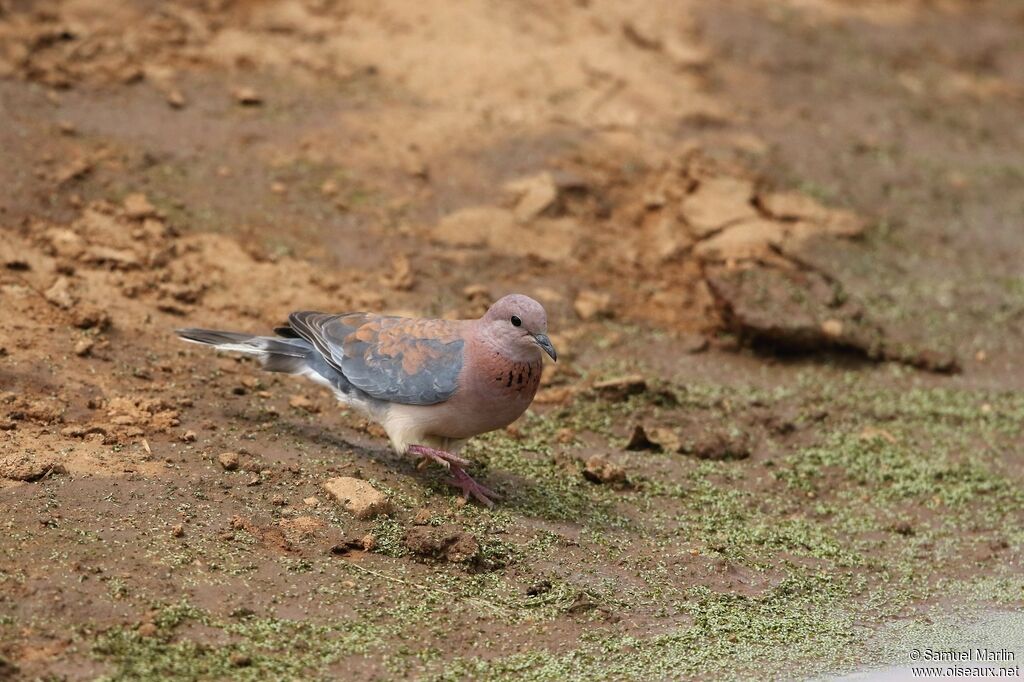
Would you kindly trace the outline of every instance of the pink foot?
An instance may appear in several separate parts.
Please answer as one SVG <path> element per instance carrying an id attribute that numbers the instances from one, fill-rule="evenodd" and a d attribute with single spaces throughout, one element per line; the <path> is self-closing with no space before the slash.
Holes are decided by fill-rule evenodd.
<path id="1" fill-rule="evenodd" d="M 446 479 L 448 483 L 462 490 L 464 498 L 468 501 L 471 496 L 489 508 L 493 508 L 494 504 L 491 498 L 500 499 L 500 495 L 472 479 L 466 471 L 457 465 L 451 467 L 453 478 Z"/>
<path id="2" fill-rule="evenodd" d="M 421 445 L 414 444 L 407 447 L 407 453 L 425 458 L 424 461 L 433 461 L 449 469 L 452 474 L 452 478 L 446 479 L 448 483 L 461 490 L 465 499 L 468 500 L 472 497 L 489 508 L 493 507 L 494 503 L 491 498 L 500 499 L 498 494 L 474 480 L 463 468 L 471 463 L 467 460 L 450 452 Z"/>
<path id="3" fill-rule="evenodd" d="M 466 466 L 471 463 L 462 457 L 446 451 L 433 448 L 426 446 L 413 444 L 408 446 L 407 452 L 415 456 L 424 457 L 437 463 L 447 468 L 453 466 Z"/>

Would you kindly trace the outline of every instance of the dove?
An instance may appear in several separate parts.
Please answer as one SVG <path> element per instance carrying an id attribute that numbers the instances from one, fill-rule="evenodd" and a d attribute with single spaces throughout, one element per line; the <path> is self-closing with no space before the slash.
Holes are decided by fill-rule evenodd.
<path id="1" fill-rule="evenodd" d="M 258 359 L 265 370 L 303 376 L 330 389 L 341 403 L 355 409 L 383 427 L 396 453 L 438 463 L 450 470 L 449 483 L 460 489 L 467 500 L 472 497 L 490 508 L 498 495 L 472 478 L 464 469 L 471 463 L 457 453 L 469 438 L 510 425 L 526 411 L 537 392 L 543 368 L 543 352 L 557 362 L 557 353 L 548 335 L 547 315 L 542 305 L 526 295 L 512 294 L 497 300 L 480 319 L 464 320 L 421 319 L 356 312 L 333 314 L 305 311 L 290 313 L 287 326 L 274 329 L 276 336 L 263 336 L 227 331 L 193 328 L 175 330 L 179 338 L 220 350 L 248 354 Z"/>

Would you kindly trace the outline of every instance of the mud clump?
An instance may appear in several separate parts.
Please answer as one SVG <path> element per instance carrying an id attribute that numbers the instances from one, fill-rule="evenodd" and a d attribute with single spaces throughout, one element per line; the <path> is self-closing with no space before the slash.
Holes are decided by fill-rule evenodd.
<path id="1" fill-rule="evenodd" d="M 439 526 L 414 526 L 407 530 L 404 539 L 404 546 L 418 557 L 457 563 L 470 563 L 478 557 L 480 549 L 479 543 L 472 535 L 453 524 L 444 524 Z"/>
<path id="2" fill-rule="evenodd" d="M 850 352 L 872 361 L 892 361 L 939 373 L 953 373 L 960 370 L 955 356 L 933 349 L 916 349 L 894 339 L 895 335 L 873 319 L 867 310 L 844 291 L 839 283 L 824 273 L 808 269 L 757 265 L 740 269 L 708 268 L 707 282 L 717 304 L 724 327 L 752 345 L 780 353 L 803 354 L 829 350 Z"/>
<path id="3" fill-rule="evenodd" d="M 246 531 L 264 546 L 283 553 L 293 553 L 295 549 L 287 537 L 283 528 L 271 525 L 262 525 L 240 515 L 232 517 L 229 524 L 231 529 L 235 531 Z"/>
<path id="4" fill-rule="evenodd" d="M 288 519 L 282 519 L 278 524 L 285 533 L 287 537 L 298 539 L 306 539 L 314 536 L 325 527 L 325 523 L 321 520 L 315 517 L 307 515 L 303 515 Z"/>
<path id="5" fill-rule="evenodd" d="M 386 496 L 364 480 L 348 477 L 336 477 L 323 482 L 323 488 L 342 505 L 345 510 L 352 514 L 358 519 L 365 520 L 379 515 L 392 513 L 392 505 Z"/>
<path id="6" fill-rule="evenodd" d="M 610 485 L 617 487 L 626 487 L 629 483 L 625 468 L 611 461 L 603 455 L 594 455 L 586 461 L 582 474 L 584 478 L 592 483 Z"/>
<path id="7" fill-rule="evenodd" d="M 49 475 L 63 474 L 67 473 L 66 468 L 53 457 L 41 456 L 24 453 L 3 456 L 0 460 L 0 478 L 5 478 L 11 480 L 30 482 L 39 480 Z"/>
<path id="8" fill-rule="evenodd" d="M 238 453 L 232 452 L 223 452 L 218 457 L 218 461 L 221 467 L 226 471 L 233 471 L 238 469 L 240 464 L 240 457 Z"/>
<path id="9" fill-rule="evenodd" d="M 741 460 L 749 458 L 751 454 L 749 438 L 743 434 L 734 434 L 721 431 L 714 431 L 702 435 L 682 446 L 682 452 L 699 459 L 720 461 L 727 460 Z"/>
<path id="10" fill-rule="evenodd" d="M 672 429 L 660 427 L 647 428 L 641 424 L 636 424 L 625 447 L 626 451 L 680 452 L 681 442 L 679 437 Z"/>

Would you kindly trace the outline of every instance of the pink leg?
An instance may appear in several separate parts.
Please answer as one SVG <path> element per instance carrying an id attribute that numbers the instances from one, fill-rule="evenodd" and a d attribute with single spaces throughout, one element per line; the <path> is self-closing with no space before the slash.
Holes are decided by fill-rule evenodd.
<path id="1" fill-rule="evenodd" d="M 465 499 L 472 497 L 488 507 L 493 507 L 494 503 L 491 498 L 500 499 L 499 495 L 483 485 L 478 483 L 467 473 L 463 467 L 469 465 L 469 461 L 453 453 L 421 445 L 409 445 L 406 451 L 410 454 L 431 460 L 449 469 L 453 476 L 446 481 L 461 490 Z"/>
<path id="2" fill-rule="evenodd" d="M 453 465 L 458 466 L 466 466 L 470 464 L 468 460 L 449 452 L 421 445 L 408 445 L 407 452 L 415 456 L 425 457 L 447 468 Z"/>
<path id="3" fill-rule="evenodd" d="M 472 479 L 466 471 L 458 466 L 452 466 L 451 470 L 454 477 L 447 479 L 448 483 L 462 490 L 464 498 L 468 500 L 471 496 L 486 506 L 491 508 L 495 505 L 491 498 L 500 499 L 500 495 Z"/>

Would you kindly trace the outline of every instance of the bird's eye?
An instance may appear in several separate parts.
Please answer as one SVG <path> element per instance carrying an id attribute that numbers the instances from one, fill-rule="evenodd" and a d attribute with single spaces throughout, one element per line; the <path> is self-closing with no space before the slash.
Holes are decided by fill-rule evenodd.
<path id="1" fill-rule="evenodd" d="M 522 322 L 520 318 L 517 316 L 512 316 L 510 321 L 513 326 L 517 327 L 521 326 Z"/>

